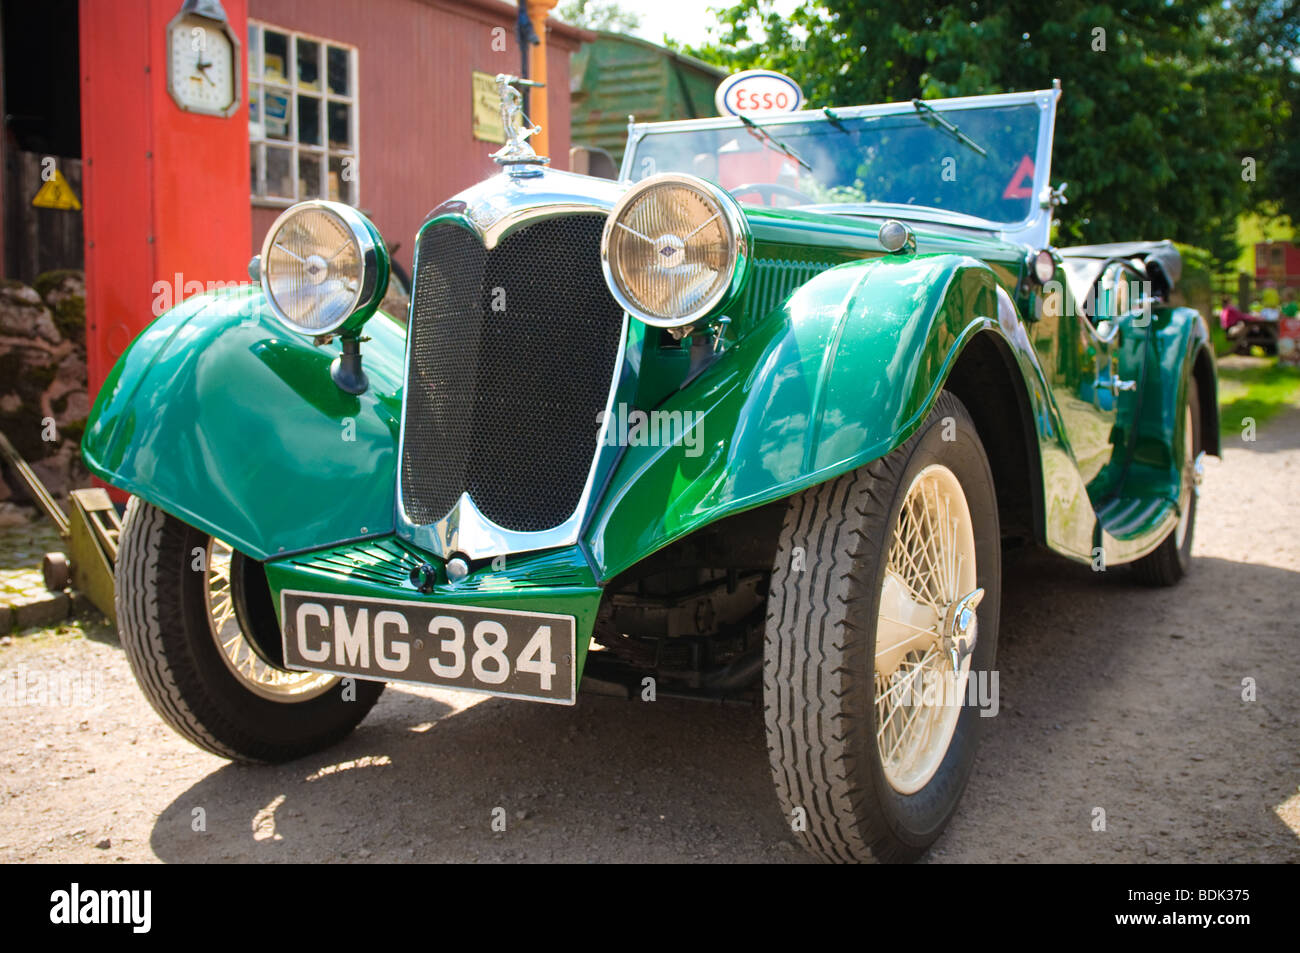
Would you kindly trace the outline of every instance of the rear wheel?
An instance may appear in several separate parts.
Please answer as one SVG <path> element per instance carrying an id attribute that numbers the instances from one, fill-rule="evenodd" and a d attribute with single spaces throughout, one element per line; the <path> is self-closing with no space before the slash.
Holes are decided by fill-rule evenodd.
<path id="1" fill-rule="evenodd" d="M 286 761 L 328 747 L 352 731 L 378 699 L 385 684 L 284 669 L 274 609 L 261 565 L 137 497 L 129 501 L 121 534 L 116 572 L 116 606 L 119 636 L 136 679 L 154 708 L 176 731 L 200 747 L 233 760 L 260 762 Z"/>
<path id="2" fill-rule="evenodd" d="M 770 759 L 779 800 L 796 835 L 816 854 L 835 861 L 914 860 L 939 836 L 956 806 L 974 763 L 979 713 L 968 701 L 971 680 L 991 670 L 995 657 L 1000 599 L 1000 541 L 995 492 L 987 458 L 969 415 L 956 397 L 944 392 L 921 430 L 888 456 L 792 498 L 783 527 L 769 595 L 764 672 L 765 713 Z"/>
<path id="3" fill-rule="evenodd" d="M 1180 472 L 1179 518 L 1175 527 L 1156 549 L 1132 564 L 1137 578 L 1147 585 L 1165 587 L 1177 584 L 1190 569 L 1197 503 L 1201 478 L 1201 451 L 1202 445 L 1200 408 L 1197 384 L 1194 378 L 1189 381 L 1183 416 L 1183 451 Z"/>

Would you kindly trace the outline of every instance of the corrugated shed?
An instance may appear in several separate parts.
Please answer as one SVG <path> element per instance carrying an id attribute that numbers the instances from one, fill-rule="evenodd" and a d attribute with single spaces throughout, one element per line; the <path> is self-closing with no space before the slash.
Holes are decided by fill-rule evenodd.
<path id="1" fill-rule="evenodd" d="M 726 72 L 699 60 L 634 37 L 597 30 L 595 42 L 586 44 L 573 55 L 571 137 L 575 145 L 595 146 L 609 151 L 616 161 L 621 161 L 626 139 L 629 113 L 639 122 L 716 116 L 713 93 Z"/>

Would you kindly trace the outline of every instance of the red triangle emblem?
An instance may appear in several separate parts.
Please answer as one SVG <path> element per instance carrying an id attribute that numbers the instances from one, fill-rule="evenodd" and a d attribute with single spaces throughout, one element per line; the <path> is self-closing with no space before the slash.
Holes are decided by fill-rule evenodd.
<path id="1" fill-rule="evenodd" d="M 1018 199 L 1032 197 L 1032 188 L 1034 173 L 1034 163 L 1026 153 L 1022 158 L 1005 190 L 1002 195 L 1002 199 Z"/>

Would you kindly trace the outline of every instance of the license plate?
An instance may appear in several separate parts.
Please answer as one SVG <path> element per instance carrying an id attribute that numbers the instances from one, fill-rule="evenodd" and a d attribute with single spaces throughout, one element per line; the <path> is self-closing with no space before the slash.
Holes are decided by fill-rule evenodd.
<path id="1" fill-rule="evenodd" d="M 376 680 L 413 682 L 561 704 L 575 703 L 576 630 L 574 617 L 532 612 L 342 596 L 287 590 L 281 593 L 283 649 L 286 667 Z"/>

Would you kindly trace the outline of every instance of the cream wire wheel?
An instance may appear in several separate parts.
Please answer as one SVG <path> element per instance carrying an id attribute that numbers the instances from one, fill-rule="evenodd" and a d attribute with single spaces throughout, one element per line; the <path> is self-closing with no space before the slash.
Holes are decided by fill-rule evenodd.
<path id="1" fill-rule="evenodd" d="M 124 516 L 115 571 L 118 636 L 137 683 L 157 714 L 181 736 L 222 758 L 251 763 L 282 763 L 324 750 L 349 735 L 366 716 L 384 690 L 385 683 L 360 679 L 348 686 L 334 675 L 284 671 L 279 660 L 279 625 L 261 564 L 140 498 L 131 497 Z"/>
<path id="2" fill-rule="evenodd" d="M 211 536 L 206 547 L 204 566 L 204 601 L 208 626 L 223 663 L 242 685 L 258 696 L 276 702 L 299 702 L 314 698 L 328 691 L 338 680 L 336 676 L 310 672 L 291 672 L 274 665 L 259 653 L 242 630 L 235 608 L 235 596 L 232 581 L 233 547 Z"/>
<path id="3" fill-rule="evenodd" d="M 958 397 L 944 390 L 917 431 L 888 455 L 789 498 L 771 574 L 764 644 L 764 720 L 777 799 L 799 840 L 814 853 L 831 861 L 905 861 L 917 859 L 940 834 L 952 816 L 974 765 L 983 716 L 993 700 L 975 674 L 994 670 L 1000 613 L 1001 537 L 997 497 L 990 463 L 974 422 Z"/>
<path id="4" fill-rule="evenodd" d="M 949 747 L 960 714 L 977 634 L 976 608 L 984 593 L 976 585 L 976 555 L 973 525 L 966 497 L 956 476 L 945 465 L 931 464 L 915 475 L 907 491 L 891 538 L 882 586 L 876 632 L 875 685 L 876 740 L 885 777 L 897 792 L 910 795 L 922 789 L 936 773 Z"/>

